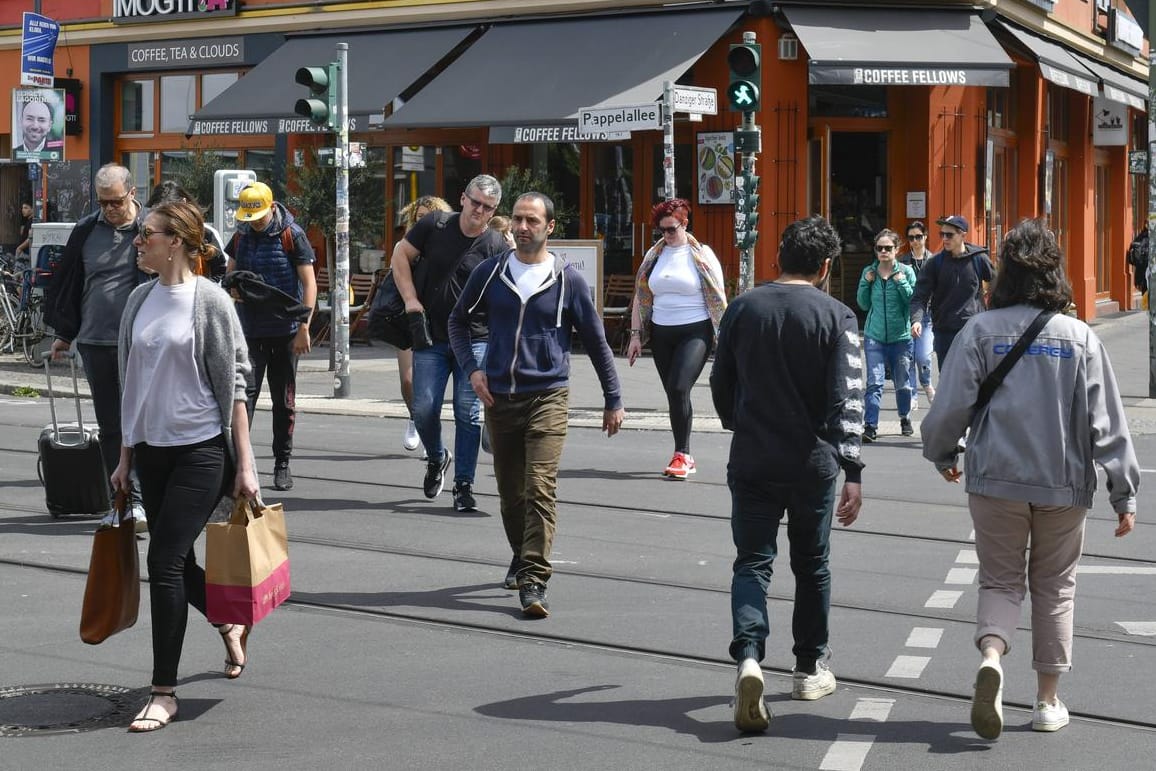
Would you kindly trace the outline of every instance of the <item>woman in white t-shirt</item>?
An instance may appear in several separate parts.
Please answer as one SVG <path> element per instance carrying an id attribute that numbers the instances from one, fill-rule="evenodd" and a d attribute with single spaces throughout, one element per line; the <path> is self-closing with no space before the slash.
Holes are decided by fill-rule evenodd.
<path id="1" fill-rule="evenodd" d="M 217 284 L 197 274 L 217 250 L 204 242 L 204 223 L 199 207 L 184 201 L 163 203 L 149 212 L 135 239 L 138 267 L 159 277 L 138 287 L 128 298 L 120 325 L 119 352 L 122 394 L 120 461 L 110 480 L 116 489 L 129 489 L 129 469 L 136 468 L 151 537 L 147 555 L 152 622 L 153 672 L 150 699 L 129 726 L 131 733 L 160 730 L 175 718 L 179 707 L 174 690 L 190 604 L 204 614 L 206 593 L 204 569 L 197 565 L 193 546 L 223 494 L 253 499 L 259 491 L 249 439 L 245 387 L 250 368 L 246 344 L 232 299 Z M 218 626 L 226 647 L 226 678 L 238 677 L 246 664 L 248 628 L 237 623 Z"/>
<path id="2" fill-rule="evenodd" d="M 675 198 L 657 204 L 652 210 L 652 223 L 663 237 L 647 252 L 637 273 L 635 295 L 632 303 L 630 338 L 627 354 L 631 367 L 642 352 L 643 334 L 649 334 L 652 353 L 667 397 L 676 452 L 663 473 L 668 478 L 684 480 L 697 469 L 690 451 L 690 438 L 693 416 L 690 394 L 714 346 L 720 321 L 727 304 L 721 265 L 710 247 L 700 243 L 686 230 L 691 208 L 685 199 Z"/>

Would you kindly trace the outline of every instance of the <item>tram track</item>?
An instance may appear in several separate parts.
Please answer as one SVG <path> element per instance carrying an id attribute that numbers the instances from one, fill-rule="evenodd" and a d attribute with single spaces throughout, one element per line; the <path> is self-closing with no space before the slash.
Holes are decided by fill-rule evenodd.
<path id="1" fill-rule="evenodd" d="M 696 655 L 660 648 L 616 643 L 587 637 L 507 628 L 476 622 L 446 619 L 425 613 L 369 608 L 328 601 L 295 599 L 292 595 L 285 603 L 285 607 L 298 611 L 341 615 L 345 617 L 413 624 L 497 637 L 663 661 L 677 665 L 716 668 L 729 672 L 733 670 L 734 663 L 726 658 Z M 862 689 L 881 696 L 902 696 L 941 699 L 958 705 L 963 710 L 971 703 L 971 694 L 950 690 L 897 685 L 892 682 L 863 678 L 854 678 L 839 674 L 839 685 Z M 1072 710 L 1071 717 L 1103 725 L 1156 734 L 1156 721 Z M 6 558 L 0 558 L 0 564 L 66 575 L 85 575 L 87 571 L 79 568 Z M 1029 703 L 1004 700 L 1004 708 L 1016 708 L 1030 712 L 1033 706 Z M 791 670 L 765 665 L 764 671 L 790 678 Z M 290 539 L 308 543 L 318 539 Z M 474 563 L 493 564 L 488 561 L 473 559 Z M 369 548 L 370 551 L 391 551 Z"/>

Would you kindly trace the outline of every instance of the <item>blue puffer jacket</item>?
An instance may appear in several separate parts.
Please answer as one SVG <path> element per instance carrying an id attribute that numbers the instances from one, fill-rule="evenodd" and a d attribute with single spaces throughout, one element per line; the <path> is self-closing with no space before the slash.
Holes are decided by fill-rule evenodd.
<path id="1" fill-rule="evenodd" d="M 265 231 L 257 231 L 245 223 L 238 223 L 237 233 L 233 241 L 231 253 L 236 270 L 246 270 L 258 274 L 264 282 L 301 301 L 303 297 L 301 284 L 297 274 L 298 264 L 311 264 L 315 259 L 303 229 L 296 224 L 292 214 L 279 203 L 274 201 L 272 218 Z M 287 336 L 295 333 L 299 325 L 296 321 L 277 318 L 239 303 L 237 307 L 246 338 Z M 294 254 L 286 254 L 285 241 L 293 244 Z M 283 239 L 283 231 L 288 231 L 292 239 Z"/>

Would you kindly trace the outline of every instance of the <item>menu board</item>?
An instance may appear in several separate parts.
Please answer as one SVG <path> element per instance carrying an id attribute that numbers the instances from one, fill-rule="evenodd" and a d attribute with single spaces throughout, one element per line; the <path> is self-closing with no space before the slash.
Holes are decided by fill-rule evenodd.
<path id="1" fill-rule="evenodd" d="M 698 204 L 733 204 L 735 165 L 733 132 L 705 132 L 697 134 L 696 148 L 698 188 Z"/>

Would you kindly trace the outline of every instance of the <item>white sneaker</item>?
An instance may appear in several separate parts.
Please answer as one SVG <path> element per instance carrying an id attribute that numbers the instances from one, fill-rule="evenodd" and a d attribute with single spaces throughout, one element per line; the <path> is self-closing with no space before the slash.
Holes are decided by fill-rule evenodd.
<path id="1" fill-rule="evenodd" d="M 793 676 L 792 699 L 801 700 L 816 700 L 834 692 L 837 686 L 836 679 L 825 661 L 818 661 L 815 666 L 816 670 L 814 674 L 809 674 L 795 670 Z"/>
<path id="2" fill-rule="evenodd" d="M 734 712 L 734 723 L 741 732 L 761 732 L 767 729 L 770 718 L 763 699 L 764 681 L 758 661 L 753 658 L 746 658 L 739 665 L 735 689 Z"/>
<path id="3" fill-rule="evenodd" d="M 1002 732 L 1003 725 L 1002 702 L 1002 669 L 998 661 L 985 661 L 981 665 L 977 673 L 971 713 L 971 723 L 973 728 L 981 738 L 992 740 L 997 739 Z"/>
<path id="4" fill-rule="evenodd" d="M 403 445 L 404 449 L 411 452 L 416 450 L 421 444 L 421 440 L 414 423 L 411 419 L 407 424 L 405 435 L 403 439 Z"/>
<path id="5" fill-rule="evenodd" d="M 929 404 L 933 402 L 936 392 L 934 387 L 930 384 L 923 386 L 923 391 L 927 399 Z"/>
<path id="6" fill-rule="evenodd" d="M 1057 731 L 1068 724 L 1070 719 L 1068 710 L 1062 701 L 1057 698 L 1053 704 L 1042 701 L 1036 703 L 1032 716 L 1032 730 L 1036 731 L 1049 732 Z"/>
<path id="7" fill-rule="evenodd" d="M 130 511 L 130 515 L 135 521 L 135 532 L 139 534 L 148 532 L 148 527 L 146 515 L 144 508 L 139 504 L 132 504 Z"/>

